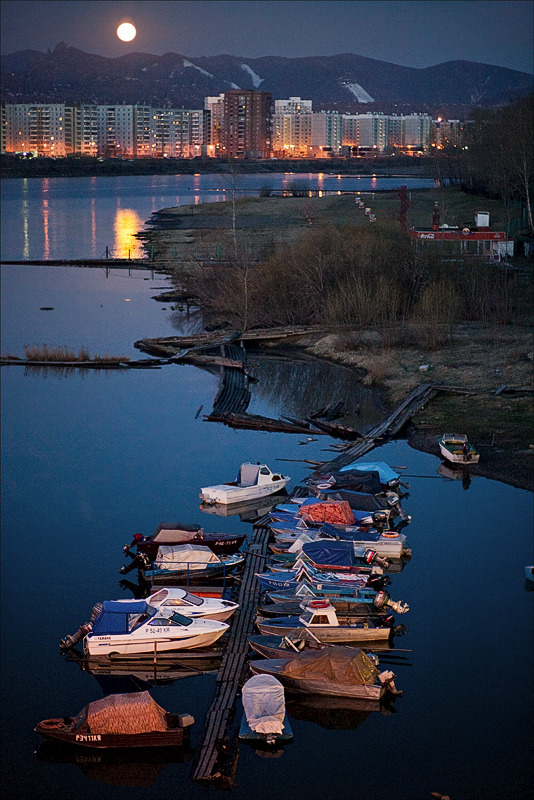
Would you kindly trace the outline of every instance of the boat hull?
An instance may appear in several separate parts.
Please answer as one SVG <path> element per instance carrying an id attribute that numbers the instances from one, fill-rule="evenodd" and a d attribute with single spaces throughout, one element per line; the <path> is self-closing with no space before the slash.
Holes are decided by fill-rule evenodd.
<path id="1" fill-rule="evenodd" d="M 348 685 L 341 682 L 327 681 L 323 679 L 303 678 L 295 679 L 281 674 L 281 669 L 286 665 L 286 659 L 266 659 L 255 661 L 250 661 L 249 666 L 253 674 L 267 674 L 276 677 L 288 690 L 301 693 L 373 700 L 379 700 L 385 693 L 384 686 L 380 684 L 364 685 Z"/>
<path id="2" fill-rule="evenodd" d="M 470 454 L 468 458 L 463 454 L 461 447 L 457 448 L 446 444 L 441 440 L 438 441 L 441 454 L 449 463 L 467 466 L 478 463 L 480 456 L 476 449 L 471 446 Z"/>
<path id="3" fill-rule="evenodd" d="M 147 654 L 160 653 L 208 647 L 219 639 L 225 631 L 215 631 L 208 633 L 204 633 L 187 637 L 163 638 L 147 637 L 131 640 L 127 637 L 115 636 L 86 636 L 84 640 L 84 651 L 87 656 L 100 656 L 115 653 L 122 655 Z"/>
<path id="4" fill-rule="evenodd" d="M 372 641 L 385 641 L 390 639 L 393 631 L 388 627 L 376 627 L 360 623 L 344 626 L 327 626 L 313 625 L 308 628 L 301 623 L 299 618 L 295 617 L 282 621 L 273 620 L 257 621 L 256 625 L 261 634 L 267 635 L 286 636 L 294 632 L 299 628 L 310 631 L 320 642 L 338 644 L 349 644 Z"/>
<path id="5" fill-rule="evenodd" d="M 201 489 L 200 497 L 203 503 L 210 503 L 228 505 L 239 503 L 266 497 L 281 491 L 286 487 L 289 479 L 284 478 L 269 484 L 255 486 L 243 487 L 222 484 L 210 487 L 205 487 Z"/>
<path id="6" fill-rule="evenodd" d="M 94 750 L 146 748 L 151 747 L 174 747 L 183 745 L 185 741 L 189 739 L 189 728 L 178 728 L 160 732 L 156 731 L 140 734 L 104 734 L 84 732 L 67 732 L 60 729 L 54 730 L 47 729 L 42 727 L 43 723 L 39 723 L 34 730 L 41 735 L 45 741 L 54 742 L 70 745 L 80 748 Z"/>

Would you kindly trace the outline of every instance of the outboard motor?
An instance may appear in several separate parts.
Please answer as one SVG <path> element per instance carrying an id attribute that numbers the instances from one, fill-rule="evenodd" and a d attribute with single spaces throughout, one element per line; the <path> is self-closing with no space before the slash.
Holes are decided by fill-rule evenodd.
<path id="1" fill-rule="evenodd" d="M 83 623 L 79 628 L 77 632 L 71 636 L 67 636 L 60 641 L 60 650 L 68 650 L 72 648 L 88 634 L 92 629 L 92 623 Z"/>
<path id="2" fill-rule="evenodd" d="M 364 559 L 366 563 L 370 565 L 375 564 L 380 565 L 383 569 L 387 569 L 390 565 L 390 562 L 383 558 L 378 555 L 375 550 L 368 548 L 364 554 Z"/>
<path id="3" fill-rule="evenodd" d="M 67 636 L 60 641 L 60 650 L 67 650 L 72 648 L 88 634 L 92 629 L 92 624 L 96 618 L 102 611 L 102 603 L 98 602 L 93 608 L 91 614 L 90 621 L 81 625 L 76 633 L 71 636 Z"/>
<path id="4" fill-rule="evenodd" d="M 411 516 L 406 513 L 402 508 L 400 504 L 400 500 L 398 494 L 391 492 L 387 492 L 386 495 L 387 502 L 390 507 L 396 511 L 398 515 L 402 520 L 407 522 L 411 521 Z"/>
<path id="5" fill-rule="evenodd" d="M 385 591 L 382 590 L 377 592 L 373 601 L 373 606 L 377 609 L 381 609 L 388 605 L 387 604 L 390 598 L 389 594 Z"/>
<path id="6" fill-rule="evenodd" d="M 367 585 L 379 593 L 387 584 L 388 586 L 391 582 L 391 578 L 387 575 L 371 575 L 367 581 Z"/>
<path id="7" fill-rule="evenodd" d="M 390 511 L 377 511 L 372 514 L 372 521 L 373 527 L 380 531 L 387 529 L 389 526 Z"/>
<path id="8" fill-rule="evenodd" d="M 150 568 L 151 564 L 149 559 L 146 554 L 140 553 L 134 556 L 130 553 L 128 553 L 132 558 L 131 564 L 124 566 L 120 568 L 120 574 L 127 574 L 131 571 L 136 568 L 140 571 L 144 571 Z"/>

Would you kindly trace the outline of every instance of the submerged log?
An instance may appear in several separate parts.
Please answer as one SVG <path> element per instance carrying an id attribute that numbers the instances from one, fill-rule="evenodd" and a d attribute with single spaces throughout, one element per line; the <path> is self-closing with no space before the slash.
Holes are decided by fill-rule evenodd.
<path id="1" fill-rule="evenodd" d="M 261 430 L 274 432 L 297 433 L 310 433 L 309 427 L 304 427 L 279 419 L 275 419 L 264 417 L 257 415 L 230 413 L 216 414 L 204 415 L 204 420 L 212 422 L 221 422 L 229 427 L 253 430 Z M 318 436 L 324 432 L 317 431 Z"/>

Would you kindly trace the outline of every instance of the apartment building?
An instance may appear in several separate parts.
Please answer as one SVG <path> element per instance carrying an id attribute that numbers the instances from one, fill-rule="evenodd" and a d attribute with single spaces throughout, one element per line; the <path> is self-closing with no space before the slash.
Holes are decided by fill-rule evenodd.
<path id="1" fill-rule="evenodd" d="M 65 104 L 5 104 L 5 110 L 6 152 L 21 152 L 34 151 L 43 156 L 66 156 L 65 135 Z"/>
<path id="2" fill-rule="evenodd" d="M 249 158 L 269 158 L 272 153 L 271 131 L 272 127 L 272 95 L 268 92 L 260 92 L 249 90 L 231 90 L 224 93 L 224 124 L 222 129 L 221 146 L 221 156 L 226 157 Z"/>

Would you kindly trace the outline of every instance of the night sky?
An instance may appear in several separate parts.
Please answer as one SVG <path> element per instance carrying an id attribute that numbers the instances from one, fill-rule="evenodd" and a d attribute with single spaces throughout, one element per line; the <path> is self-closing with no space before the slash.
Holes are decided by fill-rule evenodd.
<path id="1" fill-rule="evenodd" d="M 265 56 L 301 57 L 351 53 L 407 66 L 422 68 L 452 60 L 469 60 L 529 72 L 533 71 L 533 3 L 528 0 L 480 1 L 370 0 L 363 2 L 347 0 L 262 0 L 253 2 L 216 0 L 135 2 L 107 0 L 55 0 L 49 1 L 1 0 L 1 41 L 3 54 L 29 49 L 44 51 L 54 48 L 60 41 L 90 53 L 111 57 L 133 52 L 161 55 L 171 51 L 191 58 L 225 54 L 250 58 Z M 121 21 L 131 21 L 137 28 L 137 37 L 130 43 L 121 42 L 114 32 Z"/>

